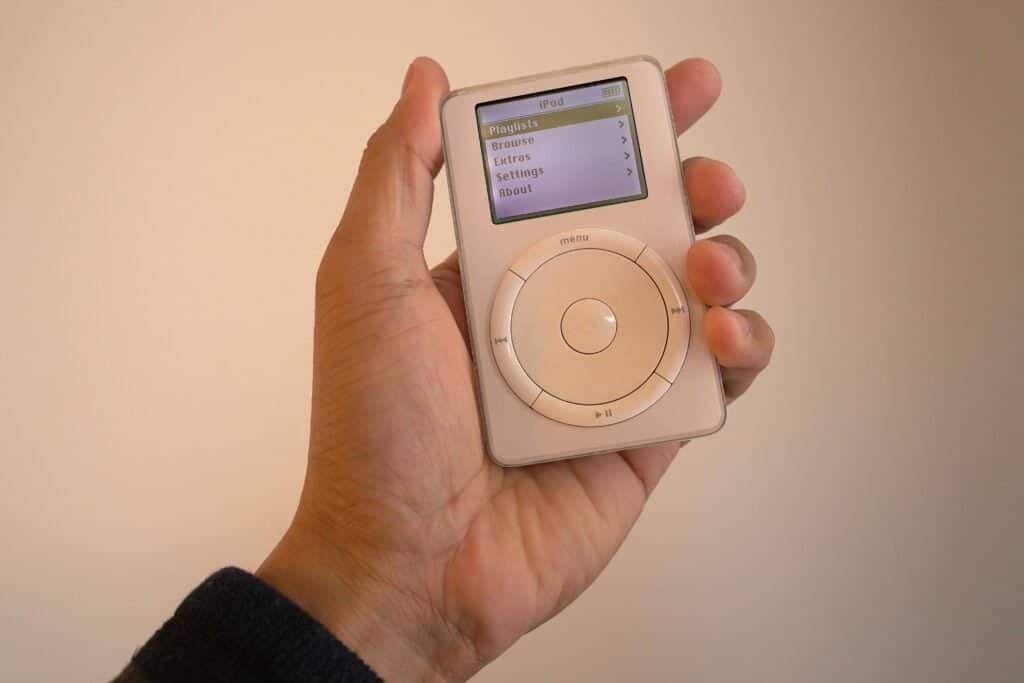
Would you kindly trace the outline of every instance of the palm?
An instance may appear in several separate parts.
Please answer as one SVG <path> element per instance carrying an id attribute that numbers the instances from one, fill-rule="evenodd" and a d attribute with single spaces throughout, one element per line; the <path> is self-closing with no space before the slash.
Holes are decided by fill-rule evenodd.
<path id="1" fill-rule="evenodd" d="M 432 282 L 422 273 L 423 285 L 390 288 L 352 266 L 336 291 L 362 303 L 360 307 L 330 305 L 333 292 L 321 292 L 317 329 L 315 404 L 335 413 L 334 428 L 316 431 L 310 465 L 329 470 L 319 481 L 333 482 L 329 497 L 350 511 L 348 521 L 377 552 L 389 555 L 405 552 L 425 600 L 463 628 L 484 660 L 496 655 L 522 634 L 565 606 L 598 575 L 642 510 L 648 486 L 643 477 L 657 477 L 678 445 L 551 463 L 528 468 L 502 469 L 486 457 L 479 427 L 468 346 L 464 334 L 466 319 L 457 267 L 451 259 L 434 270 Z M 399 406 L 376 413 L 373 422 L 354 425 L 336 415 L 365 412 L 369 406 Z M 395 525 L 394 508 L 401 507 L 408 523 Z"/>
<path id="2" fill-rule="evenodd" d="M 613 554 L 640 513 L 652 482 L 666 467 L 678 444 L 552 463 L 527 468 L 503 469 L 485 457 L 477 430 L 461 435 L 466 440 L 447 454 L 452 482 L 467 482 L 461 490 L 449 486 L 447 493 L 455 509 L 463 509 L 456 532 L 462 542 L 448 559 L 443 588 L 474 633 L 475 644 L 485 659 L 498 653 L 519 636 L 563 608 L 591 583 Z M 449 346 L 441 356 L 424 360 L 429 364 L 469 364 L 468 340 L 458 330 L 466 330 L 466 316 L 457 267 L 451 258 L 432 272 L 438 293 L 450 311 L 449 320 L 439 320 L 439 335 Z M 446 391 L 453 407 L 476 425 L 476 405 L 470 381 L 450 385 Z"/>

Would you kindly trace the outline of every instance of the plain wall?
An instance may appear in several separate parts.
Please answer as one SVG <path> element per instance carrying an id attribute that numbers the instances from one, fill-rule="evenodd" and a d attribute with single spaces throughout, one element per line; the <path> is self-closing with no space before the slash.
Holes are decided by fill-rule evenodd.
<path id="1" fill-rule="evenodd" d="M 0 680 L 100 680 L 112 676 L 196 583 L 221 565 L 256 568 L 290 520 L 302 480 L 308 425 L 313 281 L 320 254 L 340 214 L 365 140 L 390 109 L 407 62 L 420 53 L 438 58 L 457 87 L 639 53 L 655 54 L 665 65 L 694 54 L 712 59 L 724 74 L 724 94 L 711 114 L 681 139 L 682 153 L 727 159 L 748 184 L 748 207 L 723 229 L 744 238 L 758 256 L 761 278 L 743 306 L 760 309 L 777 330 L 778 346 L 772 367 L 731 411 L 724 432 L 685 448 L 617 558 L 583 598 L 482 672 L 480 681 L 1018 681 L 1024 679 L 1024 435 L 1021 195 L 1024 6 L 1019 2 L 653 2 L 520 0 L 494 3 L 0 3 Z M 427 249 L 432 262 L 454 247 L 445 182 L 441 179 Z"/>

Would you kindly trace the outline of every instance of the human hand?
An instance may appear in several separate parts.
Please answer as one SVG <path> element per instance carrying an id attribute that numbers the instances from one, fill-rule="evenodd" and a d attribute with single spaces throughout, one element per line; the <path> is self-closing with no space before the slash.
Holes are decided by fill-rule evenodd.
<path id="1" fill-rule="evenodd" d="M 464 680 L 576 598 L 596 577 L 617 550 L 681 444 L 675 443 L 507 470 L 488 460 L 481 435 L 458 267 L 454 256 L 431 271 L 422 251 L 431 209 L 434 178 L 443 164 L 438 107 L 449 86 L 439 65 L 421 58 L 411 65 L 392 115 L 369 140 L 345 213 L 324 255 L 317 277 L 312 414 L 308 470 L 293 524 L 256 574 L 308 611 L 387 680 Z M 773 343 L 772 331 L 757 313 L 727 309 L 750 289 L 755 276 L 754 258 L 737 238 L 722 236 L 698 241 L 687 253 L 687 273 L 698 296 L 709 306 L 703 332 L 720 363 L 727 400 L 743 394 L 770 359 Z M 704 232 L 737 212 L 744 202 L 744 188 L 729 166 L 697 157 L 682 164 L 697 232 Z M 706 61 L 686 60 L 666 72 L 677 131 L 684 131 L 711 107 L 721 90 L 718 72 Z"/>

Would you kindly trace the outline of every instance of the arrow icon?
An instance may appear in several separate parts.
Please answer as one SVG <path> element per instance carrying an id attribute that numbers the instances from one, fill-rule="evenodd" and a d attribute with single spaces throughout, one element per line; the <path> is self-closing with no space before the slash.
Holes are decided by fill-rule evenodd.
<path id="1" fill-rule="evenodd" d="M 621 105 L 616 104 L 615 107 L 616 113 L 622 112 L 621 111 Z"/>
<path id="2" fill-rule="evenodd" d="M 595 412 L 594 414 L 595 418 L 599 418 L 602 417 L 602 413 L 600 412 Z"/>
<path id="3" fill-rule="evenodd" d="M 619 120 L 621 121 L 618 122 L 618 126 L 620 129 L 624 127 L 624 121 Z"/>
<path id="4" fill-rule="evenodd" d="M 627 140 L 628 139 L 624 136 L 621 136 L 622 145 L 623 144 L 625 144 Z"/>
<path id="5" fill-rule="evenodd" d="M 634 171 L 630 168 L 627 168 L 627 176 L 631 176 L 633 172 Z"/>
<path id="6" fill-rule="evenodd" d="M 630 154 L 628 152 L 624 152 L 624 159 L 627 160 L 630 158 Z"/>

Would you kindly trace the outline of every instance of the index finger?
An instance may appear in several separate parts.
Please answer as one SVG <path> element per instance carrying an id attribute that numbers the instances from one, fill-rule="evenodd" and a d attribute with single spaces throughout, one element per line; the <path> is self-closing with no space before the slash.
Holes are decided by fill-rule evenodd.
<path id="1" fill-rule="evenodd" d="M 692 58 L 681 61 L 665 71 L 665 76 L 677 135 L 683 133 L 711 108 L 720 95 L 722 84 L 720 75 L 716 67 L 709 61 L 699 58 Z"/>

